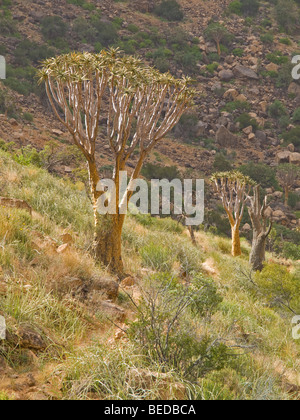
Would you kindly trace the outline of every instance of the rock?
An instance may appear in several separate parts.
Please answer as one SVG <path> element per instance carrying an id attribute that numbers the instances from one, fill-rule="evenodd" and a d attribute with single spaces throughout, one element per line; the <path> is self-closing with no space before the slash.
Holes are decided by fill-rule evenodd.
<path id="1" fill-rule="evenodd" d="M 245 95 L 241 94 L 237 96 L 236 99 L 236 100 L 241 102 L 245 102 L 247 101 L 247 97 Z"/>
<path id="2" fill-rule="evenodd" d="M 236 99 L 239 95 L 238 91 L 235 89 L 231 89 L 227 90 L 224 94 L 224 98 L 226 99 L 231 98 L 232 100 L 236 100 Z"/>
<path id="3" fill-rule="evenodd" d="M 121 286 L 124 287 L 131 287 L 135 285 L 135 283 L 136 283 L 134 278 L 130 277 L 127 277 L 122 281 Z"/>
<path id="4" fill-rule="evenodd" d="M 248 135 L 252 133 L 253 132 L 253 128 L 254 127 L 250 126 L 245 128 L 244 127 L 243 132 Z"/>
<path id="5" fill-rule="evenodd" d="M 272 215 L 275 220 L 279 221 L 287 218 L 286 217 L 286 216 L 284 212 L 280 210 L 276 210 L 272 213 L 274 214 Z"/>
<path id="6" fill-rule="evenodd" d="M 69 250 L 70 247 L 68 243 L 66 243 L 62 245 L 57 248 L 56 252 L 59 254 L 65 253 L 65 252 Z"/>
<path id="7" fill-rule="evenodd" d="M 227 81 L 225 82 L 231 81 L 234 77 L 234 75 L 232 71 L 230 70 L 223 70 L 219 72 L 219 78 L 223 81 Z"/>
<path id="8" fill-rule="evenodd" d="M 69 244 L 73 243 L 73 239 L 72 235 L 68 233 L 65 233 L 61 235 L 60 238 L 64 244 Z"/>
<path id="9" fill-rule="evenodd" d="M 271 63 L 265 66 L 265 67 L 267 71 L 274 72 L 278 72 L 279 67 L 278 65 L 274 63 Z"/>
<path id="10" fill-rule="evenodd" d="M 126 314 L 123 308 L 120 307 L 116 305 L 106 301 L 100 301 L 98 310 L 102 311 L 108 316 L 120 322 L 124 322 L 126 318 Z"/>
<path id="11" fill-rule="evenodd" d="M 268 102 L 264 101 L 262 101 L 259 103 L 259 107 L 260 106 L 262 111 L 265 113 L 267 112 L 268 106 Z"/>
<path id="12" fill-rule="evenodd" d="M 207 128 L 207 124 L 202 121 L 199 121 L 197 124 L 196 129 L 196 133 L 197 137 L 202 137 L 205 132 Z"/>
<path id="13" fill-rule="evenodd" d="M 300 97 L 300 85 L 294 82 L 293 82 L 289 85 L 288 89 L 288 93 L 291 94 L 295 95 L 296 97 Z"/>
<path id="14" fill-rule="evenodd" d="M 115 301 L 118 295 L 119 289 L 119 284 L 115 281 L 110 279 L 106 279 L 101 277 L 96 277 L 96 276 L 91 279 L 91 290 L 98 291 L 99 291 L 108 299 Z"/>
<path id="15" fill-rule="evenodd" d="M 281 151 L 277 153 L 276 158 L 276 162 L 279 164 L 285 163 L 289 163 L 290 162 L 290 158 L 291 152 L 289 151 Z"/>
<path id="16" fill-rule="evenodd" d="M 53 129 L 52 131 L 52 135 L 53 134 L 57 136 L 60 136 L 64 134 L 61 130 L 57 129 Z"/>
<path id="17" fill-rule="evenodd" d="M 259 78 L 256 72 L 253 70 L 247 67 L 241 65 L 237 65 L 234 69 L 234 73 L 237 77 L 241 78 L 245 78 L 250 79 L 259 80 Z"/>
<path id="18" fill-rule="evenodd" d="M 300 153 L 298 153 L 294 152 L 296 153 L 291 153 L 289 159 L 290 164 L 299 165 L 300 163 Z"/>
<path id="19" fill-rule="evenodd" d="M 35 350 L 40 351 L 46 350 L 47 344 L 40 334 L 29 327 L 20 327 L 16 333 L 7 332 L 7 339 L 8 343 L 10 343 L 22 348 Z"/>
<path id="20" fill-rule="evenodd" d="M 281 199 L 283 196 L 283 192 L 277 191 L 273 193 L 273 197 L 277 199 Z"/>
<path id="21" fill-rule="evenodd" d="M 31 216 L 32 214 L 32 209 L 30 205 L 28 205 L 28 203 L 23 200 L 16 199 L 12 198 L 0 197 L 0 204 L 1 206 L 14 208 L 23 209 L 27 211 Z"/>
<path id="22" fill-rule="evenodd" d="M 236 146 L 238 141 L 236 136 L 229 131 L 225 126 L 221 126 L 217 132 L 216 135 L 216 140 L 219 145 L 225 147 L 234 147 Z"/>
<path id="23" fill-rule="evenodd" d="M 256 138 L 263 143 L 265 143 L 267 141 L 267 137 L 266 133 L 260 130 L 257 130 L 255 133 Z"/>
<path id="24" fill-rule="evenodd" d="M 265 211 L 264 213 L 266 217 L 270 219 L 271 217 L 272 219 L 273 212 L 272 208 L 269 206 L 268 206 Z"/>
<path id="25" fill-rule="evenodd" d="M 245 232 L 250 232 L 251 230 L 251 226 L 247 223 L 242 227 L 242 231 Z"/>

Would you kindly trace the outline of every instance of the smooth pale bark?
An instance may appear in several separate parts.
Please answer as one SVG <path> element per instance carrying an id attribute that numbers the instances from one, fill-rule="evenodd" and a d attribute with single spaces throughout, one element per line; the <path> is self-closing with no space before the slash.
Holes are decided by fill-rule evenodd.
<path id="1" fill-rule="evenodd" d="M 241 255 L 242 253 L 241 248 L 240 233 L 239 229 L 239 225 L 234 225 L 232 228 L 232 255 L 235 257 L 237 257 Z"/>
<path id="2" fill-rule="evenodd" d="M 250 207 L 248 208 L 249 216 L 250 216 L 253 228 L 253 236 L 252 247 L 249 260 L 252 270 L 257 271 L 261 271 L 264 265 L 266 254 L 266 242 L 272 228 L 272 222 L 267 229 L 267 218 L 265 215 L 265 211 L 267 207 L 267 198 L 264 199 L 263 205 L 261 205 L 260 194 L 260 186 L 256 186 L 254 189 L 254 193 L 253 197 L 249 197 L 250 203 Z"/>

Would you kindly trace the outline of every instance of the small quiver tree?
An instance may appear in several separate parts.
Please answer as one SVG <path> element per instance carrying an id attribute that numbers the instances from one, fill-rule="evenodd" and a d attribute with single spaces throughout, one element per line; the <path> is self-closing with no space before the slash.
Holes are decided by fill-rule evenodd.
<path id="1" fill-rule="evenodd" d="M 252 179 L 236 171 L 215 173 L 211 179 L 214 183 L 216 193 L 220 196 L 222 203 L 230 222 L 232 234 L 232 255 L 236 257 L 241 255 L 240 231 L 240 227 L 242 220 L 248 196 L 249 196 L 252 187 L 255 183 Z"/>
<path id="2" fill-rule="evenodd" d="M 285 206 L 287 207 L 288 205 L 290 192 L 295 185 L 297 181 L 299 178 L 300 173 L 300 169 L 297 165 L 290 164 L 286 163 L 288 164 L 283 164 L 278 166 L 277 173 L 277 178 L 281 186 L 284 190 Z"/>
<path id="3" fill-rule="evenodd" d="M 266 248 L 266 241 L 271 231 L 272 227 L 272 221 L 267 228 L 268 218 L 266 214 L 267 206 L 267 195 L 264 199 L 261 205 L 260 186 L 256 185 L 253 190 L 253 196 L 249 198 L 250 205 L 248 208 L 249 216 L 250 216 L 253 228 L 253 236 L 252 247 L 250 255 L 250 265 L 254 271 L 261 271 L 263 268 L 263 264 L 265 260 Z"/>
<path id="4" fill-rule="evenodd" d="M 97 259 L 121 276 L 123 275 L 123 265 L 121 253 L 121 235 L 125 217 L 124 204 L 126 208 L 133 193 L 130 189 L 134 180 L 138 178 L 145 159 L 156 145 L 176 124 L 186 109 L 192 104 L 193 90 L 188 87 L 189 79 L 176 79 L 169 74 L 162 74 L 153 68 L 145 66 L 139 59 L 129 56 L 122 56 L 119 51 L 110 49 L 99 54 L 81 53 L 73 53 L 46 60 L 40 72 L 40 81 L 45 83 L 48 97 L 56 116 L 71 134 L 74 143 L 85 156 L 88 167 L 95 219 L 95 230 L 94 251 Z M 114 210 L 102 216 L 98 211 L 98 203 L 105 191 L 99 191 L 100 174 L 96 162 L 96 149 L 100 152 L 107 143 L 114 162 L 113 179 L 116 191 Z M 120 172 L 126 170 L 126 164 L 134 152 L 139 154 L 132 172 L 129 185 L 123 197 L 119 197 Z"/>

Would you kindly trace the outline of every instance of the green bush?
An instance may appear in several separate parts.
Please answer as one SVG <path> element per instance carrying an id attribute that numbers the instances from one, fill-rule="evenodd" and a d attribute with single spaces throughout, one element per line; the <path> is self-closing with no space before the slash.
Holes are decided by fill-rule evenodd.
<path id="1" fill-rule="evenodd" d="M 240 125 L 240 128 L 243 129 L 247 127 L 252 126 L 254 130 L 256 130 L 258 129 L 258 125 L 257 121 L 253 118 L 247 113 L 244 113 L 236 119 L 236 123 L 237 121 Z"/>
<path id="2" fill-rule="evenodd" d="M 268 165 L 262 163 L 256 164 L 252 162 L 251 163 L 245 164 L 240 167 L 239 170 L 241 172 L 245 175 L 248 176 L 256 182 L 261 185 L 264 189 L 272 187 L 277 190 L 279 187 L 278 182 L 276 176 L 276 172 L 273 168 Z"/>
<path id="3" fill-rule="evenodd" d="M 66 34 L 68 29 L 67 25 L 60 16 L 48 16 L 44 18 L 43 18 L 41 22 L 41 30 L 43 35 L 45 39 L 50 40 L 55 40 L 58 38 L 64 38 Z"/>
<path id="4" fill-rule="evenodd" d="M 149 180 L 154 179 L 166 179 L 170 181 L 174 179 L 180 179 L 181 175 L 177 167 L 175 166 L 162 166 L 150 163 L 146 163 L 148 164 L 145 164 L 142 170 L 142 175 Z"/>
<path id="5" fill-rule="evenodd" d="M 241 2 L 241 9 L 243 14 L 247 16 L 255 16 L 258 12 L 260 4 L 258 0 L 240 0 Z"/>
<path id="6" fill-rule="evenodd" d="M 286 146 L 287 145 L 292 143 L 297 149 L 300 148 L 300 126 L 298 126 L 294 128 L 290 130 L 290 131 L 283 134 L 283 138 L 285 142 Z"/>
<path id="7" fill-rule="evenodd" d="M 182 9 L 178 2 L 175 0 L 163 0 L 159 5 L 155 7 L 154 12 L 156 15 L 170 21 L 179 21 L 183 20 L 184 16 Z"/>
<path id="8" fill-rule="evenodd" d="M 277 100 L 275 100 L 274 103 L 269 106 L 268 111 L 269 115 L 273 118 L 278 119 L 283 116 L 286 115 L 287 115 L 287 110 L 281 101 Z"/>
<path id="9" fill-rule="evenodd" d="M 292 119 L 294 123 L 300 123 L 300 107 L 299 107 L 294 111 Z"/>
<path id="10" fill-rule="evenodd" d="M 296 313 L 300 311 L 300 277 L 293 274 L 284 266 L 273 263 L 265 266 L 261 273 L 256 273 L 255 277 L 255 281 L 261 292 L 265 297 L 271 306 L 278 307 L 285 310 L 287 309 Z M 289 244 L 287 249 L 291 249 Z"/>
<path id="11" fill-rule="evenodd" d="M 295 260 L 295 261 L 300 260 L 300 245 L 291 243 L 290 242 L 286 242 L 283 246 L 283 255 L 286 259 L 290 259 Z"/>
<path id="12" fill-rule="evenodd" d="M 212 371 L 221 370 L 228 362 L 227 349 L 225 345 L 212 337 L 208 333 L 202 332 L 201 324 L 217 310 L 222 298 L 218 295 L 215 285 L 210 281 L 200 276 L 195 277 L 188 286 L 182 286 L 177 279 L 167 275 L 154 275 L 149 279 L 149 283 L 142 291 L 142 298 L 137 310 L 137 320 L 132 323 L 128 331 L 128 336 L 150 360 L 160 363 L 167 370 L 173 369 L 188 380 L 197 379 Z"/>
<path id="13" fill-rule="evenodd" d="M 238 0 L 234 0 L 229 4 L 228 9 L 229 13 L 232 13 L 237 15 L 241 15 L 242 13 L 242 5 L 240 1 Z"/>

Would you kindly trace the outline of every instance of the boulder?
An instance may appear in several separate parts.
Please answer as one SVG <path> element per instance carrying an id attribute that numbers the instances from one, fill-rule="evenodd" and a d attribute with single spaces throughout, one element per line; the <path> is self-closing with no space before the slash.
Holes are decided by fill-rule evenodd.
<path id="1" fill-rule="evenodd" d="M 100 291 L 103 295 L 105 297 L 108 299 L 115 301 L 118 295 L 119 288 L 119 284 L 115 281 L 110 279 L 102 278 L 103 277 L 94 276 L 91 280 L 91 285 L 90 289 L 96 291 Z"/>
<path id="2" fill-rule="evenodd" d="M 242 78 L 244 78 L 258 80 L 259 78 L 256 72 L 253 70 L 247 67 L 241 65 L 237 65 L 234 69 L 234 73 L 237 77 Z"/>
<path id="3" fill-rule="evenodd" d="M 287 151 L 281 151 L 277 153 L 276 158 L 276 162 L 279 164 L 285 163 L 289 163 L 290 162 L 290 158 L 291 152 L 286 150 Z"/>
<path id="4" fill-rule="evenodd" d="M 219 72 L 219 78 L 223 81 L 227 82 L 232 80 L 234 77 L 234 75 L 232 71 L 230 70 L 223 70 Z"/>
<path id="5" fill-rule="evenodd" d="M 292 164 L 296 165 L 300 165 L 300 153 L 294 152 L 295 153 L 291 153 L 289 158 L 289 162 Z"/>
<path id="6" fill-rule="evenodd" d="M 237 137 L 232 133 L 224 126 L 221 126 L 217 132 L 216 135 L 216 140 L 219 145 L 223 147 L 235 147 L 237 144 Z"/>

